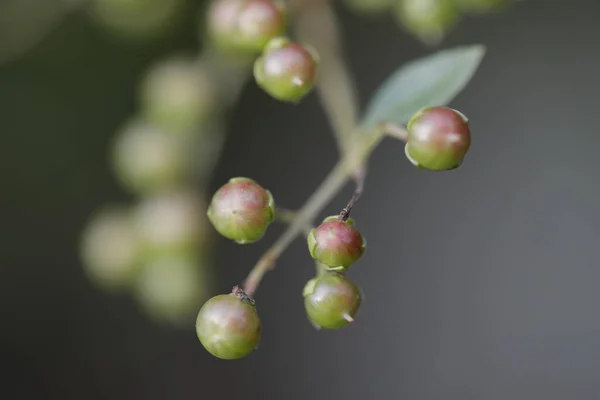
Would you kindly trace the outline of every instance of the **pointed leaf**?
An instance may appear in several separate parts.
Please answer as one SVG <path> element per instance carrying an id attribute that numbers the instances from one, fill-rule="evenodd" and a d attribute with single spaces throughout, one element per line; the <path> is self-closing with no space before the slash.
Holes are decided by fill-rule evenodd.
<path id="1" fill-rule="evenodd" d="M 404 124 L 418 111 L 423 107 L 447 105 L 456 95 L 460 93 L 475 73 L 485 53 L 485 47 L 481 45 L 471 45 L 440 51 L 432 55 L 411 62 L 401 67 L 388 78 L 380 87 L 372 98 L 362 121 L 363 128 L 370 128 L 382 122 Z"/>

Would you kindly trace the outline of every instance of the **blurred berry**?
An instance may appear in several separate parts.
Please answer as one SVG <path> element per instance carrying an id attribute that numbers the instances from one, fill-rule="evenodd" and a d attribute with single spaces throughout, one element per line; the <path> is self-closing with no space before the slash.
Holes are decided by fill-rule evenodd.
<path id="1" fill-rule="evenodd" d="M 175 253 L 204 246 L 208 243 L 208 224 L 204 211 L 204 200 L 193 191 L 177 190 L 146 197 L 137 205 L 134 216 L 135 227 L 142 243 L 145 257 L 153 257 L 157 254 Z"/>
<path id="2" fill-rule="evenodd" d="M 346 5 L 354 11 L 358 13 L 365 14 L 376 13 L 381 12 L 388 11 L 391 7 L 394 4 L 395 0 L 345 0 Z"/>
<path id="3" fill-rule="evenodd" d="M 408 138 L 405 148 L 405 153 L 408 159 L 416 166 L 420 168 L 437 171 L 457 168 L 462 162 L 470 146 L 470 132 L 467 118 L 458 111 L 445 107 L 430 107 L 423 109 L 413 116 L 408 125 Z"/>
<path id="4" fill-rule="evenodd" d="M 207 213 L 209 219 L 216 230 L 222 235 L 241 244 L 246 244 L 254 242 L 262 238 L 267 228 L 274 219 L 275 213 L 274 201 L 271 193 L 249 178 L 239 178 L 231 179 L 214 194 Z"/>
<path id="5" fill-rule="evenodd" d="M 423 41 L 429 43 L 434 44 L 443 38 L 444 34 L 452 28 L 459 20 L 460 14 L 453 0 L 399 0 L 396 6 L 396 15 L 398 20 L 407 31 L 413 34 Z"/>
<path id="6" fill-rule="evenodd" d="M 261 337 L 261 323 L 253 301 L 242 294 L 232 294 L 214 296 L 204 304 L 197 315 L 196 324 L 196 330 L 198 338 L 207 351 L 218 358 L 228 360 L 239 359 L 247 356 L 258 347 Z"/>
<path id="7" fill-rule="evenodd" d="M 261 57 L 256 60 L 254 67 L 254 75 L 258 85 L 273 97 L 282 101 L 298 102 L 305 96 L 312 91 L 317 77 L 318 63 L 318 57 L 314 49 L 292 42 L 285 38 L 276 38 L 268 43 Z"/>
<path id="8" fill-rule="evenodd" d="M 168 133 L 179 133 L 193 130 L 213 113 L 217 106 L 216 89 L 213 87 L 214 83 L 206 67 L 197 62 L 182 58 L 171 58 L 156 65 L 150 69 L 143 83 L 141 93 L 141 99 L 144 112 L 149 121 L 164 129 Z"/>
<path id="9" fill-rule="evenodd" d="M 129 211 L 123 207 L 111 206 L 97 211 L 91 218 L 82 234 L 80 252 L 84 269 L 90 279 L 100 287 L 113 291 L 121 291 L 129 286 L 137 271 L 137 265 L 139 254 L 139 243 L 132 224 Z"/>
<path id="10" fill-rule="evenodd" d="M 164 322 L 176 325 L 186 326 L 193 321 L 199 305 L 208 298 L 208 294 L 212 288 L 212 282 L 210 278 L 210 271 L 207 265 L 203 265 L 201 259 L 182 252 L 178 254 L 161 255 L 147 260 L 141 265 L 140 272 L 136 280 L 134 291 L 135 298 L 142 309 L 152 318 L 159 322 Z"/>
<path id="11" fill-rule="evenodd" d="M 312 230 L 308 236 L 307 240 L 309 251 L 312 257 L 319 262 L 329 267 L 328 270 L 344 271 L 358 260 L 363 254 L 366 247 L 366 243 L 360 233 L 354 226 L 354 222 L 351 218 L 346 221 L 339 220 L 338 216 L 332 216 L 325 219 L 322 224 Z"/>
<path id="12" fill-rule="evenodd" d="M 319 328 L 332 329 L 338 329 L 353 321 L 358 311 L 362 300 L 360 291 L 356 285 L 350 280 L 342 275 L 335 273 L 328 273 L 311 280 L 306 284 L 303 293 L 306 313 L 313 325 Z"/>
<path id="13" fill-rule="evenodd" d="M 91 0 L 90 9 L 93 19 L 116 35 L 127 38 L 138 39 L 154 38 L 164 33 L 174 25 L 183 9 L 184 0 Z"/>
<path id="14" fill-rule="evenodd" d="M 239 52 L 260 53 L 269 40 L 284 33 L 286 26 L 286 16 L 284 2 L 279 0 L 214 0 L 210 5 L 207 15 L 207 22 L 209 33 L 214 43 L 223 50 L 230 52 Z"/>
<path id="15" fill-rule="evenodd" d="M 454 0 L 455 4 L 465 12 L 478 13 L 484 13 L 492 11 L 508 4 L 508 0 Z"/>
<path id="16" fill-rule="evenodd" d="M 167 187 L 173 186 L 184 180 L 189 173 L 189 163 L 182 145 L 177 140 L 160 129 L 146 122 L 139 120 L 131 120 L 121 127 L 113 143 L 112 158 L 113 169 L 117 177 L 125 187 L 135 193 L 144 194 L 162 190 Z"/>

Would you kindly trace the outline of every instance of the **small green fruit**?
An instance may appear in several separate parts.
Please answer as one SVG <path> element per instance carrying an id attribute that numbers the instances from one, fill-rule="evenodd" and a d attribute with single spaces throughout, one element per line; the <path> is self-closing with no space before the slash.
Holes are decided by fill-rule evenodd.
<path id="1" fill-rule="evenodd" d="M 204 348 L 215 357 L 226 360 L 240 359 L 247 356 L 258 347 L 261 337 L 261 323 L 253 301 L 246 296 L 235 287 L 233 293 L 215 296 L 206 302 L 199 311 L 196 321 L 196 329 L 197 335 Z"/>
<path id="2" fill-rule="evenodd" d="M 275 38 L 268 43 L 261 57 L 256 60 L 254 67 L 254 76 L 258 85 L 269 94 L 278 100 L 296 103 L 312 91 L 317 77 L 318 56 L 313 48 L 289 41 L 287 38 Z"/>
<path id="3" fill-rule="evenodd" d="M 148 259 L 160 255 L 187 252 L 207 245 L 210 239 L 208 222 L 204 212 L 204 200 L 199 194 L 187 189 L 179 189 L 146 197 L 136 206 L 134 217 L 134 225 L 143 247 L 144 257 Z"/>
<path id="4" fill-rule="evenodd" d="M 429 107 L 421 110 L 408 122 L 408 138 L 405 148 L 405 154 L 412 163 L 419 168 L 437 171 L 454 169 L 461 165 L 465 156 L 469 149 L 471 141 L 468 120 L 464 115 L 457 111 L 446 107 Z"/>
<path id="5" fill-rule="evenodd" d="M 134 293 L 135 299 L 142 310 L 150 317 L 160 323 L 166 323 L 176 326 L 187 326 L 194 321 L 198 305 L 207 299 L 211 289 L 212 283 L 208 266 L 202 256 L 180 252 L 171 254 L 161 254 L 146 260 L 142 264 L 134 286 Z"/>
<path id="6" fill-rule="evenodd" d="M 319 277 L 310 280 L 306 285 L 303 292 L 306 312 L 309 319 L 317 328 L 334 329 L 338 329 L 343 327 L 354 320 L 360 306 L 362 299 L 360 291 L 356 285 L 350 280 L 342 275 L 335 273 L 328 273 Z"/>
<path id="7" fill-rule="evenodd" d="M 353 10 L 358 13 L 362 13 L 367 14 L 376 13 L 386 11 L 391 7 L 395 0 L 345 0 L 345 3 Z"/>
<path id="8" fill-rule="evenodd" d="M 148 122 L 140 119 L 132 119 L 124 124 L 120 129 L 113 144 L 111 161 L 116 177 L 124 187 L 137 194 L 145 194 L 157 192 L 179 184 L 187 178 L 189 162 L 183 147 L 173 136 L 166 134 L 163 130 Z"/>
<path id="9" fill-rule="evenodd" d="M 132 223 L 129 210 L 120 206 L 110 206 L 98 210 L 91 218 L 82 235 L 81 242 L 81 257 L 84 269 L 90 279 L 100 287 L 112 291 L 119 292 L 128 288 L 138 271 L 138 263 L 140 252 L 139 242 Z"/>
<path id="10" fill-rule="evenodd" d="M 396 16 L 401 25 L 408 31 L 416 36 L 421 40 L 428 43 L 434 44 L 443 38 L 444 34 L 454 26 L 459 20 L 460 14 L 453 0 L 399 0 L 396 7 Z"/>
<path id="11" fill-rule="evenodd" d="M 509 2 L 506 0 L 454 0 L 458 7 L 462 9 L 467 12 L 478 14 L 489 12 L 504 6 Z"/>
<path id="12" fill-rule="evenodd" d="M 213 86 L 210 74 L 206 67 L 190 59 L 180 57 L 163 60 L 151 68 L 144 79 L 141 89 L 141 101 L 144 112 L 148 120 L 170 134 L 182 134 L 195 129 L 211 115 L 217 107 L 216 90 Z"/>
<path id="13" fill-rule="evenodd" d="M 156 38 L 172 28 L 181 15 L 181 11 L 185 9 L 183 0 L 95 0 L 89 4 L 89 11 L 95 21 L 117 36 L 135 40 Z"/>
<path id="14" fill-rule="evenodd" d="M 215 193 L 207 212 L 208 217 L 215 229 L 222 235 L 241 244 L 246 244 L 254 242 L 262 238 L 267 228 L 274 219 L 275 213 L 275 205 L 271 193 L 254 181 L 248 178 L 239 177 L 231 179 Z"/>
<path id="15" fill-rule="evenodd" d="M 307 242 L 310 254 L 314 259 L 328 267 L 329 270 L 340 271 L 344 271 L 358 260 L 363 254 L 366 248 L 366 242 L 360 233 L 354 226 L 354 222 L 351 218 L 344 222 L 336 216 L 332 216 L 325 219 L 322 224 L 316 228 L 312 229 L 307 238 Z"/>

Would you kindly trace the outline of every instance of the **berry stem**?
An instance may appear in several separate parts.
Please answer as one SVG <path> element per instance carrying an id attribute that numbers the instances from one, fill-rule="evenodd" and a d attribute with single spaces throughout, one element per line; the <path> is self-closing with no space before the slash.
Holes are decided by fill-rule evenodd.
<path id="1" fill-rule="evenodd" d="M 304 8 L 295 17 L 295 31 L 300 40 L 313 46 L 320 56 L 319 73 L 316 90 L 325 111 L 332 127 L 339 151 L 343 156 L 355 151 L 356 142 L 353 138 L 358 116 L 358 97 L 353 78 L 344 59 L 342 39 L 340 35 L 339 23 L 332 5 L 330 1 L 318 1 Z"/>
<path id="2" fill-rule="evenodd" d="M 350 213 L 353 207 L 359 200 L 364 190 L 364 182 L 366 178 L 366 169 L 361 167 L 354 175 L 354 179 L 356 183 L 356 189 L 346 207 L 341 211 L 339 216 L 339 220 L 343 221 L 347 221 L 350 215 Z"/>
<path id="3" fill-rule="evenodd" d="M 408 138 L 408 132 L 405 128 L 397 126 L 393 124 L 389 123 L 382 123 L 380 128 L 385 135 L 390 137 L 395 138 L 404 142 L 407 142 Z"/>
<path id="4" fill-rule="evenodd" d="M 384 130 L 379 129 L 367 132 L 360 132 L 356 134 L 357 139 L 357 158 L 350 155 L 343 157 L 330 172 L 317 189 L 304 204 L 286 230 L 272 246 L 258 261 L 244 282 L 244 289 L 248 296 L 253 296 L 265 273 L 274 267 L 277 259 L 303 230 L 305 226 L 309 225 L 323 209 L 344 186 L 350 178 L 362 175 L 366 170 L 364 166 L 370 155 L 385 136 Z"/>
<path id="5" fill-rule="evenodd" d="M 277 207 L 275 215 L 276 220 L 280 221 L 280 222 L 288 224 L 292 223 L 299 213 L 296 211 L 286 209 L 281 207 Z M 303 229 L 303 233 L 307 235 L 309 234 L 313 227 L 311 224 L 306 224 Z"/>

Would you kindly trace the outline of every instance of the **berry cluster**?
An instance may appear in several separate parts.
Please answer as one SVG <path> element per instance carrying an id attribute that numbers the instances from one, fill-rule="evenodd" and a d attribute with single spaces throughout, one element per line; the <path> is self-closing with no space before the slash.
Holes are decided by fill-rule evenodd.
<path id="1" fill-rule="evenodd" d="M 236 98 L 248 74 L 270 96 L 282 102 L 298 103 L 314 89 L 320 72 L 331 77 L 331 61 L 337 49 L 318 47 L 324 56 L 322 60 L 312 46 L 292 40 L 287 33 L 290 11 L 286 6 L 307 7 L 314 2 L 269 0 L 212 0 L 208 5 L 202 30 L 210 42 L 197 58 L 173 56 L 154 65 L 143 80 L 139 97 L 139 111 L 121 126 L 113 143 L 111 161 L 117 180 L 138 199 L 133 207 L 107 207 L 94 215 L 82 237 L 82 258 L 88 274 L 100 286 L 113 290 L 131 289 L 143 309 L 156 319 L 180 322 L 195 314 L 197 336 L 206 350 L 218 358 L 230 360 L 243 358 L 257 348 L 261 337 L 261 325 L 253 295 L 264 273 L 296 235 L 305 229 L 308 252 L 317 266 L 317 275 L 306 283 L 303 292 L 306 315 L 311 324 L 320 329 L 339 329 L 354 321 L 362 301 L 362 292 L 346 273 L 365 253 L 366 241 L 349 214 L 363 192 L 365 156 L 377 140 L 364 142 L 355 135 L 338 136 L 349 143 L 341 146 L 345 178 L 354 177 L 358 187 L 349 203 L 337 215 L 326 217 L 316 228 L 308 224 L 332 197 L 325 200 L 308 215 L 301 213 L 286 221 L 284 209 L 276 207 L 273 194 L 248 177 L 233 177 L 214 193 L 209 201 L 205 191 L 223 140 L 221 127 L 225 110 Z M 428 103 L 419 96 L 419 106 L 398 116 L 376 114 L 377 136 L 394 136 L 405 141 L 405 157 L 419 169 L 434 171 L 453 170 L 461 165 L 470 146 L 470 132 L 467 118 L 461 113 L 445 106 L 425 107 L 413 115 L 404 130 L 391 123 L 402 123 L 420 107 Z M 207 300 L 198 312 L 198 305 L 207 299 L 212 232 L 209 225 L 220 235 L 241 245 L 255 243 L 261 239 L 270 225 L 278 219 L 290 224 L 291 234 L 284 234 L 256 265 L 242 286 L 235 286 L 231 293 L 218 295 Z M 386 10 L 395 7 L 404 26 L 418 37 L 428 40 L 445 32 L 456 19 L 459 12 L 488 9 L 503 2 L 499 0 L 347 0 L 347 4 L 360 11 Z M 174 15 L 182 0 L 93 0 L 92 12 L 107 26 L 143 35 L 156 28 Z M 454 77 L 444 80 L 444 103 L 448 100 L 448 91 L 459 91 L 460 83 L 450 90 L 448 81 Z M 470 51 L 466 66 L 478 64 Z M 385 131 L 390 127 L 398 129 L 399 135 Z M 344 96 L 353 90 L 339 90 Z"/>
<path id="2" fill-rule="evenodd" d="M 349 267 L 359 260 L 365 251 L 366 241 L 356 227 L 353 219 L 348 216 L 352 207 L 351 203 L 338 215 L 325 218 L 320 225 L 310 231 L 307 236 L 308 252 L 321 268 L 322 273 L 308 282 L 303 291 L 306 314 L 315 327 L 327 329 L 339 329 L 353 321 L 361 303 L 361 291 L 345 274 Z M 236 285 L 232 294 L 213 297 L 202 308 L 197 316 L 196 329 L 200 341 L 209 352 L 218 358 L 227 359 L 241 358 L 252 352 L 256 347 L 260 338 L 260 322 L 254 302 Z M 470 144 L 470 133 L 466 117 L 457 111 L 444 107 L 428 107 L 418 112 L 408 124 L 408 135 L 405 154 L 416 167 L 433 171 L 456 169 L 462 162 Z M 207 213 L 212 226 L 222 235 L 240 244 L 253 243 L 262 237 L 275 216 L 275 204 L 270 192 L 250 178 L 233 178 L 214 194 Z"/>

